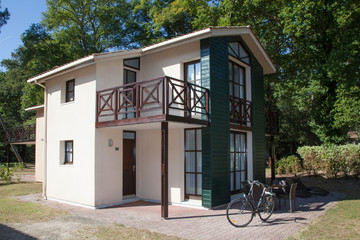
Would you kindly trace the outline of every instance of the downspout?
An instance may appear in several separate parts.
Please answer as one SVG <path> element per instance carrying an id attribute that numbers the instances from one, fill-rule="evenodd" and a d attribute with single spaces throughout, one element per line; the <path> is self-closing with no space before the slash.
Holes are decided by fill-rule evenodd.
<path id="1" fill-rule="evenodd" d="M 43 191 L 43 195 L 44 199 L 47 199 L 47 157 L 46 159 L 47 153 L 47 91 L 46 86 L 41 84 L 36 80 L 35 79 L 35 84 L 39 85 L 40 87 L 44 88 L 44 127 L 43 146 L 43 187 L 42 185 Z"/>

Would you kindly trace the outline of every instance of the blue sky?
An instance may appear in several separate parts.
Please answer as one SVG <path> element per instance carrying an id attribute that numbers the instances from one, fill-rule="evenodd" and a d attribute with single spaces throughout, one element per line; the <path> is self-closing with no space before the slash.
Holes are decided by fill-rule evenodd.
<path id="1" fill-rule="evenodd" d="M 1 12 L 7 7 L 10 13 L 10 18 L 7 24 L 0 28 L 0 61 L 7 59 L 11 57 L 11 53 L 22 44 L 21 38 L 21 34 L 33 23 L 40 23 L 42 16 L 42 12 L 46 11 L 46 0 L 1 0 Z M 4 69 L 0 67 L 0 71 L 4 71 Z"/>

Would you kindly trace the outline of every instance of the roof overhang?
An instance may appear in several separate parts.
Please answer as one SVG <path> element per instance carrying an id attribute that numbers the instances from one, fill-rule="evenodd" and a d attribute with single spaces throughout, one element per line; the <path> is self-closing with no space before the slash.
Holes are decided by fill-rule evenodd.
<path id="1" fill-rule="evenodd" d="M 54 68 L 48 71 L 33 77 L 27 80 L 28 83 L 42 83 L 51 78 L 60 74 L 94 64 L 95 62 L 106 61 L 127 57 L 146 55 L 154 52 L 163 50 L 191 42 L 196 41 L 210 37 L 239 36 L 241 36 L 244 41 L 258 61 L 262 67 L 264 74 L 276 73 L 276 68 L 250 27 L 210 27 L 205 29 L 174 38 L 155 44 L 139 49 L 102 53 L 97 53 L 74 61 L 56 68 Z"/>
<path id="2" fill-rule="evenodd" d="M 33 111 L 41 109 L 45 108 L 44 107 L 44 105 L 36 105 L 38 106 L 34 106 L 26 108 L 25 107 L 25 111 Z"/>

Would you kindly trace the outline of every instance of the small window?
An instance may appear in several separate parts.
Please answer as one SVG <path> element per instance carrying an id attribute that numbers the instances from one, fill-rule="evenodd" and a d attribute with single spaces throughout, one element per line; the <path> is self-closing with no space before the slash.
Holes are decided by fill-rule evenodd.
<path id="1" fill-rule="evenodd" d="M 140 70 L 140 58 L 133 58 L 129 59 L 124 59 L 123 65 L 127 67 L 133 68 L 137 70 Z"/>
<path id="2" fill-rule="evenodd" d="M 66 82 L 66 102 L 70 102 L 74 101 L 74 92 L 75 80 L 70 80 Z"/>
<path id="3" fill-rule="evenodd" d="M 248 52 L 245 49 L 241 43 L 237 42 L 230 42 L 228 48 L 229 54 L 234 57 L 238 59 L 247 64 L 250 64 L 250 56 Z"/>
<path id="4" fill-rule="evenodd" d="M 64 145 L 65 152 L 64 157 L 65 155 L 64 164 L 73 164 L 73 141 L 65 141 L 65 147 Z"/>

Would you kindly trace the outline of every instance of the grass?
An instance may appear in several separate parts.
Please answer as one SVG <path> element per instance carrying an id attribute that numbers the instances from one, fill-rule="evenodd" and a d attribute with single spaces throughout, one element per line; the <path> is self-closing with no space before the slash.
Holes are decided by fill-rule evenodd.
<path id="1" fill-rule="evenodd" d="M 289 239 L 344 239 L 360 239 L 360 182 L 352 178 L 345 179 L 345 178 L 328 179 L 321 176 L 312 176 L 302 175 L 301 179 L 304 184 L 309 187 L 314 186 L 319 187 L 331 192 L 342 192 L 347 194 L 347 197 L 333 208 L 328 210 L 325 214 L 316 219 L 310 224 L 302 229 L 290 238 Z"/>
<path id="2" fill-rule="evenodd" d="M 78 231 L 77 235 L 77 239 L 86 239 L 109 240 L 125 239 L 130 240 L 169 240 L 176 240 L 181 239 L 174 236 L 170 236 L 146 230 L 141 230 L 131 227 L 127 227 L 123 225 L 119 224 L 112 224 L 114 225 L 101 226 L 94 228 L 85 228 Z"/>
<path id="3" fill-rule="evenodd" d="M 26 194 L 40 193 L 42 188 L 41 183 L 19 183 L 15 184 L 0 184 L 0 223 L 24 223 L 41 221 L 45 221 L 67 213 L 53 208 L 42 206 L 38 204 L 30 202 L 26 202 L 20 201 L 12 197 L 13 196 L 28 195 Z"/>

